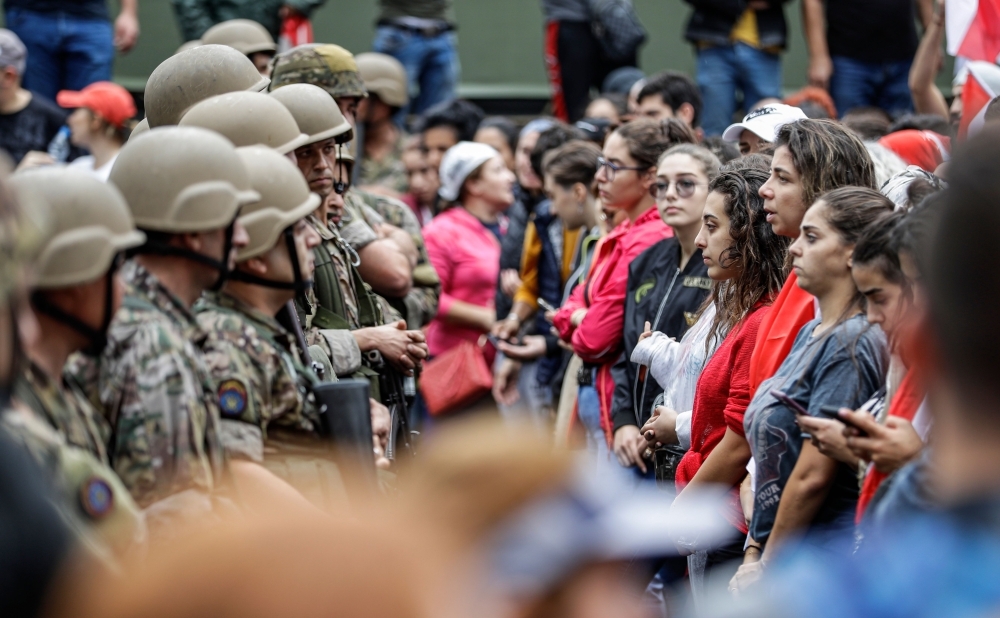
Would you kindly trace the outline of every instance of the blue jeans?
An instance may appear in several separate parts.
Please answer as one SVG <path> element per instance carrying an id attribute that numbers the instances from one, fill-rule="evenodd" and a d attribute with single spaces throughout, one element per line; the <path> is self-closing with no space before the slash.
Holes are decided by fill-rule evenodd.
<path id="1" fill-rule="evenodd" d="M 445 32 L 433 37 L 427 37 L 412 31 L 392 26 L 378 26 L 373 45 L 374 51 L 393 56 L 404 65 L 409 79 L 410 105 L 401 111 L 400 118 L 409 113 L 420 114 L 436 104 L 454 98 L 459 77 L 460 67 L 456 46 L 456 36 L 454 32 Z"/>
<path id="2" fill-rule="evenodd" d="M 110 81 L 114 54 L 112 25 L 108 21 L 97 19 L 84 19 L 64 13 L 41 13 L 12 7 L 5 12 L 6 26 L 21 38 L 27 50 L 27 64 L 23 82 L 24 87 L 54 101 L 58 90 L 79 90 L 96 81 Z"/>
<path id="3" fill-rule="evenodd" d="M 736 94 L 737 90 L 742 91 L 743 109 L 748 110 L 761 99 L 773 97 L 781 98 L 781 64 L 779 55 L 758 49 L 742 43 L 736 43 L 730 46 L 713 46 L 697 51 L 697 80 L 703 99 L 702 127 L 707 135 L 720 135 L 731 124 L 738 105 Z"/>
<path id="4" fill-rule="evenodd" d="M 869 63 L 835 55 L 832 59 L 834 68 L 830 83 L 830 92 L 838 112 L 842 116 L 853 108 L 869 106 L 878 107 L 891 114 L 912 111 L 912 100 L 908 82 L 908 76 L 912 62 L 910 60 L 884 63 Z"/>
<path id="5" fill-rule="evenodd" d="M 599 398 L 594 386 L 580 386 L 578 393 L 578 417 L 585 430 L 588 450 L 595 455 L 598 463 L 604 465 L 610 461 L 610 450 L 607 443 L 604 431 L 601 425 L 601 416 Z"/>

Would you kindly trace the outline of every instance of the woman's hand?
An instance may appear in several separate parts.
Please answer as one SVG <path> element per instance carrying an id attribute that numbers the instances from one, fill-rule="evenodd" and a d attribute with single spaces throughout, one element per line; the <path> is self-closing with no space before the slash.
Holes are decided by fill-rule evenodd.
<path id="1" fill-rule="evenodd" d="M 840 413 L 858 428 L 846 426 L 844 432 L 848 446 L 859 458 L 874 463 L 877 470 L 885 474 L 890 474 L 916 457 L 924 447 L 924 443 L 913 427 L 911 423 L 899 417 L 887 416 L 885 425 L 881 425 L 868 412 L 844 410 Z M 862 436 L 858 429 L 862 430 L 868 436 Z"/>
<path id="2" fill-rule="evenodd" d="M 760 556 L 751 552 L 747 552 L 744 558 L 744 564 L 740 566 L 736 573 L 730 581 L 729 586 L 729 591 L 735 595 L 752 587 L 759 581 L 764 571 L 764 565 L 760 558 Z"/>
<path id="3" fill-rule="evenodd" d="M 515 269 L 505 269 L 501 271 L 500 280 L 501 289 L 506 296 L 513 297 L 521 285 L 522 282 L 519 276 L 519 272 Z"/>
<path id="4" fill-rule="evenodd" d="M 646 448 L 644 439 L 635 425 L 626 425 L 621 427 L 614 433 L 613 448 L 615 454 L 620 464 L 624 467 L 637 466 L 644 474 L 647 470 L 645 461 L 641 454 Z M 640 443 L 642 447 L 640 450 Z"/>
<path id="5" fill-rule="evenodd" d="M 652 416 L 644 425 L 640 431 L 649 448 L 665 444 L 678 444 L 678 440 L 676 432 L 676 423 L 678 412 L 659 405 L 654 411 Z"/>
<path id="6" fill-rule="evenodd" d="M 518 380 L 521 363 L 509 358 L 505 358 L 495 372 L 492 393 L 495 400 L 504 405 L 510 406 L 516 404 L 519 399 Z"/>
<path id="7" fill-rule="evenodd" d="M 642 341 L 652 335 L 651 326 L 650 322 L 646 321 L 644 325 L 644 330 L 639 337 L 637 341 Z"/>
<path id="8" fill-rule="evenodd" d="M 574 311 L 571 315 L 570 322 L 574 327 L 578 327 L 585 317 L 588 311 L 586 308 L 581 308 Z"/>
<path id="9" fill-rule="evenodd" d="M 813 443 L 822 454 L 856 468 L 859 461 L 858 456 L 847 446 L 847 439 L 844 433 L 845 424 L 837 420 L 805 416 L 798 416 L 797 422 L 801 429 L 810 435 Z"/>
<path id="10" fill-rule="evenodd" d="M 527 335 L 522 338 L 521 344 L 515 345 L 501 340 L 498 344 L 498 350 L 510 358 L 520 361 L 530 361 L 541 357 L 545 355 L 547 348 L 545 337 L 540 335 Z"/>

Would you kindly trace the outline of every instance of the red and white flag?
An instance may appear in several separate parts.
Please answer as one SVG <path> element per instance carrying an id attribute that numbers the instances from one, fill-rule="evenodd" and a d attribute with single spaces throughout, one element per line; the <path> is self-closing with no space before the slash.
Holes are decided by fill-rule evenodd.
<path id="1" fill-rule="evenodd" d="M 1000 94 L 1000 67 L 991 62 L 977 61 L 967 63 L 968 77 L 962 90 L 962 114 L 959 127 L 958 139 L 965 139 L 970 132 L 975 133 L 982 124 L 986 109 L 991 100 Z"/>
<path id="2" fill-rule="evenodd" d="M 996 63 L 1000 52 L 1000 0 L 945 0 L 946 20 L 947 50 L 951 56 L 960 56 L 973 60 L 982 60 Z"/>

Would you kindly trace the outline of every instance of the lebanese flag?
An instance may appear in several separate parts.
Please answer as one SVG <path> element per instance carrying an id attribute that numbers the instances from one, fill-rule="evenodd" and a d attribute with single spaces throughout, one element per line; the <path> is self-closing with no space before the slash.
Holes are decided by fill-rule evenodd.
<path id="1" fill-rule="evenodd" d="M 1000 94 L 1000 67 L 991 62 L 977 61 L 967 63 L 968 77 L 962 91 L 962 99 L 963 107 L 959 127 L 959 139 L 964 140 L 970 132 L 976 133 L 983 123 L 986 108 L 992 99 Z"/>
<path id="2" fill-rule="evenodd" d="M 946 20 L 947 52 L 953 56 L 960 56 L 972 60 L 997 61 L 1000 54 L 1000 0 L 946 0 Z"/>

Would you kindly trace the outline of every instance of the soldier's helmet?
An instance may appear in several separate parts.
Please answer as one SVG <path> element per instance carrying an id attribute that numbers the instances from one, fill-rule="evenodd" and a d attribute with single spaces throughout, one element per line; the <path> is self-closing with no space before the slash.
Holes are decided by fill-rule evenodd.
<path id="1" fill-rule="evenodd" d="M 178 126 L 191 126 L 209 129 L 221 134 L 238 147 L 244 146 L 263 145 L 285 154 L 308 142 L 310 137 L 301 131 L 292 113 L 278 101 L 263 93 L 251 92 L 231 92 L 206 99 L 194 105 L 181 118 Z"/>
<path id="2" fill-rule="evenodd" d="M 352 54 L 344 48 L 334 44 L 309 44 L 299 46 L 277 55 L 274 61 L 271 86 L 272 91 L 291 84 L 302 83 L 312 84 L 322 88 L 335 98 L 346 97 L 367 97 L 367 92 L 359 74 L 357 64 Z"/>
<path id="3" fill-rule="evenodd" d="M 147 118 L 143 118 L 134 126 L 129 135 L 128 141 L 130 141 L 140 135 L 150 130 L 149 124 Z"/>
<path id="4" fill-rule="evenodd" d="M 232 19 L 217 24 L 208 29 L 202 36 L 201 40 L 203 44 L 215 44 L 229 46 L 246 55 L 261 52 L 276 52 L 277 47 L 270 33 L 262 25 L 255 21 L 247 19 Z"/>
<path id="5" fill-rule="evenodd" d="M 208 231 L 225 228 L 234 221 L 240 208 L 259 199 L 259 194 L 252 189 L 248 173 L 234 147 L 227 139 L 212 131 L 193 127 L 164 127 L 151 130 L 128 143 L 120 152 L 110 173 L 109 181 L 120 190 L 128 205 L 137 227 L 141 230 L 174 233 Z"/>
<path id="6" fill-rule="evenodd" d="M 243 91 L 261 92 L 265 90 L 270 82 L 267 77 L 262 77 L 250 59 L 231 47 L 220 45 L 202 45 L 177 54 L 165 60 L 151 74 L 147 82 L 144 96 L 147 124 L 152 128 L 168 125 L 176 125 L 185 112 L 193 105 L 209 97 L 230 92 Z"/>
<path id="7" fill-rule="evenodd" d="M 0 306 L 7 303 L 12 295 L 19 290 L 24 290 L 29 281 L 30 267 L 36 257 L 51 223 L 48 205 L 42 197 L 36 193 L 32 193 L 16 196 L 8 187 L 9 180 L 8 175 L 12 167 L 8 158 L 0 151 Z"/>
<path id="8" fill-rule="evenodd" d="M 376 94 L 384 103 L 390 106 L 400 108 L 405 107 L 408 102 L 408 80 L 405 68 L 397 59 L 389 55 L 373 52 L 358 54 L 355 59 L 361 77 L 367 92 Z"/>
<path id="9" fill-rule="evenodd" d="M 308 135 L 308 140 L 304 144 L 310 144 L 333 138 L 338 144 L 350 141 L 353 137 L 353 128 L 344 117 L 334 99 L 324 90 L 311 84 L 300 83 L 288 85 L 270 93 L 270 96 L 284 105 L 294 118 L 300 131 Z"/>
<path id="10" fill-rule="evenodd" d="M 124 198 L 115 186 L 101 181 L 84 172 L 72 169 L 47 167 L 20 172 L 10 178 L 9 185 L 15 195 L 26 200 L 33 194 L 45 200 L 49 208 L 51 220 L 50 229 L 35 261 L 35 278 L 31 286 L 36 289 L 54 289 L 91 282 L 106 274 L 118 254 L 143 243 L 146 235 L 136 230 L 132 217 Z"/>
<path id="11" fill-rule="evenodd" d="M 320 196 L 310 192 L 309 187 L 298 168 L 287 159 L 270 149 L 259 146 L 250 146 L 236 149 L 250 176 L 253 188 L 262 196 L 258 202 L 246 206 L 242 209 L 239 219 L 248 232 L 250 242 L 237 254 L 237 261 L 243 261 L 262 254 L 272 248 L 285 230 L 314 211 L 320 205 Z"/>

